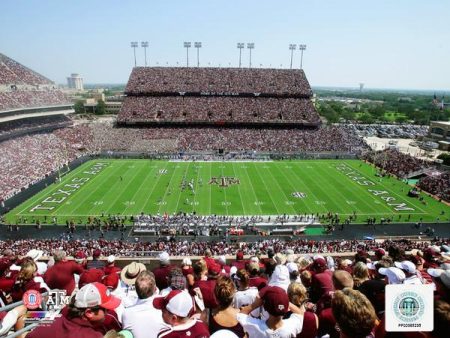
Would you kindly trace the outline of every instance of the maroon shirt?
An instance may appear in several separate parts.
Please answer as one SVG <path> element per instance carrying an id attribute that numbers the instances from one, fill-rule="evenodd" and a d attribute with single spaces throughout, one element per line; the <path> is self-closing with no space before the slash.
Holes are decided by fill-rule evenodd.
<path id="1" fill-rule="evenodd" d="M 67 295 L 71 295 L 75 287 L 75 283 L 74 274 L 79 274 L 80 276 L 83 271 L 83 267 L 75 262 L 73 261 L 62 261 L 55 263 L 55 265 L 49 268 L 44 275 L 44 280 L 50 289 L 57 289 L 66 290 Z"/>
<path id="2" fill-rule="evenodd" d="M 317 302 L 321 297 L 323 295 L 327 292 L 335 290 L 334 289 L 332 279 L 332 271 L 328 270 L 325 271 L 320 273 L 315 274 L 312 276 L 311 287 L 311 298 L 313 302 Z"/>
<path id="3" fill-rule="evenodd" d="M 302 329 L 301 333 L 297 335 L 297 338 L 314 338 L 316 337 L 318 333 L 318 329 L 317 325 L 316 316 L 313 312 L 309 311 L 305 311 L 304 316 Z"/>
<path id="4" fill-rule="evenodd" d="M 155 277 L 156 284 L 159 290 L 163 290 L 169 286 L 168 279 L 169 273 L 173 268 L 172 264 L 167 266 L 162 266 L 155 268 L 152 272 L 154 273 Z"/>
<path id="5" fill-rule="evenodd" d="M 215 279 L 210 279 L 205 281 L 205 280 L 196 281 L 193 286 L 193 288 L 194 288 L 198 287 L 201 291 L 204 302 L 205 307 L 208 308 L 212 309 L 218 306 L 218 303 L 215 297 L 214 292 L 216 281 Z"/>
<path id="6" fill-rule="evenodd" d="M 324 336 L 322 335 L 329 334 L 331 338 L 338 338 L 340 337 L 340 333 L 336 328 L 336 321 L 332 312 L 332 308 L 327 308 L 320 313 L 318 317 L 319 317 L 319 336 Z"/>
<path id="7" fill-rule="evenodd" d="M 103 268 L 103 270 L 105 275 L 107 275 L 115 273 L 119 273 L 121 272 L 121 268 L 117 267 L 113 265 L 108 265 Z"/>
<path id="8" fill-rule="evenodd" d="M 195 320 L 187 323 L 166 329 L 162 330 L 158 335 L 158 338 L 206 338 L 210 337 L 209 330 L 207 326 L 203 322 L 199 320 Z"/>
<path id="9" fill-rule="evenodd" d="M 103 334 L 95 330 L 89 321 L 79 318 L 69 319 L 64 316 L 56 319 L 53 323 L 49 324 L 42 324 L 27 335 L 27 338 L 82 338 L 102 338 Z"/>

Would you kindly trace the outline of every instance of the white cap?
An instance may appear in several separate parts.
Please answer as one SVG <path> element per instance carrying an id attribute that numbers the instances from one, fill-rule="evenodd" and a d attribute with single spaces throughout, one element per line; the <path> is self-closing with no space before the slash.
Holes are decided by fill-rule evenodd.
<path id="1" fill-rule="evenodd" d="M 298 269 L 298 265 L 296 263 L 290 262 L 291 263 L 287 263 L 286 265 L 288 269 L 289 273 L 297 272 L 299 271 Z"/>
<path id="2" fill-rule="evenodd" d="M 183 265 L 190 265 L 188 266 L 192 265 L 192 263 L 191 259 L 186 257 L 186 258 L 183 259 L 182 264 Z"/>
<path id="3" fill-rule="evenodd" d="M 433 276 L 431 277 L 439 278 L 441 282 L 445 285 L 446 288 L 450 289 L 450 270 L 436 269 L 428 269 L 427 271 L 429 275 Z"/>
<path id="4" fill-rule="evenodd" d="M 394 265 L 398 268 L 411 274 L 415 274 L 416 272 L 416 267 L 414 263 L 410 261 L 404 260 L 406 261 L 398 262 L 394 262 Z"/>
<path id="5" fill-rule="evenodd" d="M 400 269 L 396 267 L 391 267 L 387 268 L 380 268 L 378 271 L 379 273 L 388 277 L 388 280 L 389 284 L 402 284 L 406 277 L 404 272 Z"/>
<path id="6" fill-rule="evenodd" d="M 210 336 L 210 338 L 239 338 L 236 334 L 229 330 L 223 329 L 217 331 Z"/>
<path id="7" fill-rule="evenodd" d="M 110 292 L 104 284 L 95 282 L 87 284 L 80 289 L 76 294 L 75 299 L 75 306 L 78 308 L 88 308 L 98 306 L 108 309 L 112 310 L 116 308 L 120 305 L 121 301 L 120 299 L 110 294 Z"/>
<path id="8" fill-rule="evenodd" d="M 108 255 L 107 262 L 109 263 L 113 263 L 115 261 L 116 257 L 114 255 L 110 255 L 109 257 Z"/>
<path id="9" fill-rule="evenodd" d="M 275 253 L 274 260 L 275 260 L 277 264 L 281 264 L 281 265 L 285 264 L 286 260 L 286 256 L 281 253 L 277 253 L 276 255 Z"/>
<path id="10" fill-rule="evenodd" d="M 43 251 L 42 250 L 32 249 L 26 255 L 26 256 L 31 258 L 35 261 L 39 260 L 43 255 Z"/>
<path id="11" fill-rule="evenodd" d="M 164 297 L 158 297 L 153 299 L 153 306 L 157 309 L 161 310 L 166 309 L 171 313 L 178 316 L 182 318 L 188 317 L 192 309 L 194 304 L 193 299 L 187 291 L 176 290 L 172 290 Z"/>
<path id="12" fill-rule="evenodd" d="M 158 257 L 160 262 L 163 263 L 169 263 L 170 261 L 170 257 L 168 253 L 164 251 L 165 252 L 161 252 Z"/>

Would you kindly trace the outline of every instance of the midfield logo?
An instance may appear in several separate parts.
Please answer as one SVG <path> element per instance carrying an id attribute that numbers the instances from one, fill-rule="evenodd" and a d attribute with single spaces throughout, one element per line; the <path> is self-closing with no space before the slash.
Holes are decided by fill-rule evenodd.
<path id="1" fill-rule="evenodd" d="M 221 187 L 229 187 L 227 186 L 233 185 L 240 184 L 240 180 L 238 178 L 234 177 L 227 177 L 221 176 L 223 177 L 212 177 L 209 182 L 210 185 L 217 185 Z"/>

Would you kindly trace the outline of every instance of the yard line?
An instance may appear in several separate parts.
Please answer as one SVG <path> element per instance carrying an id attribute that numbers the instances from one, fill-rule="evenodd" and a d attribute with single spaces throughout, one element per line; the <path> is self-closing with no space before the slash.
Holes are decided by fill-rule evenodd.
<path id="1" fill-rule="evenodd" d="M 273 180 L 278 187 L 281 192 L 285 197 L 288 201 L 289 199 L 289 197 L 288 197 L 283 189 L 280 184 L 278 180 L 273 174 L 271 170 L 271 168 L 273 168 L 277 169 L 277 168 L 273 166 L 269 166 L 269 170 L 268 171 Z M 295 209 L 292 205 L 288 205 L 288 207 L 289 207 L 293 210 L 294 214 L 296 214 L 296 210 Z"/>
<path id="2" fill-rule="evenodd" d="M 247 214 L 246 210 L 245 209 L 245 205 L 244 200 L 241 193 L 240 184 L 239 184 L 237 188 L 238 190 L 241 203 L 244 215 L 245 214 Z M 235 169 L 235 163 L 233 163 L 231 164 L 233 171 L 233 176 L 237 178 L 236 172 Z"/>
<path id="3" fill-rule="evenodd" d="M 255 200 L 255 201 L 259 198 L 256 195 L 256 193 L 251 180 L 249 175 L 247 169 L 243 169 L 243 171 L 247 177 L 247 181 L 249 182 L 249 186 L 250 186 L 254 196 Z M 257 205 L 257 208 L 259 208 L 259 213 L 260 215 L 264 215 L 264 214 L 260 205 Z"/>
<path id="4" fill-rule="evenodd" d="M 181 187 L 180 189 L 180 193 L 179 191 L 178 198 L 176 208 L 177 211 L 178 209 L 178 208 L 182 194 Z M 190 161 L 189 163 L 185 164 L 186 168 L 184 172 L 184 174 L 183 178 L 186 178 L 187 181 L 186 172 L 187 174 L 188 170 L 190 165 Z M 171 181 L 173 177 L 172 175 L 171 179 Z M 175 171 L 174 172 L 175 174 Z"/>
<path id="5" fill-rule="evenodd" d="M 160 180 L 162 177 L 162 175 L 159 175 L 154 183 L 150 192 L 145 200 L 145 202 L 142 208 L 140 209 L 144 210 L 149 202 L 155 188 L 158 184 Z M 164 169 L 167 169 L 167 167 L 169 164 L 169 162 L 166 162 Z M 152 169 L 156 170 L 155 171 L 155 172 L 158 170 L 158 166 L 154 166 L 156 167 Z M 148 176 L 152 176 L 154 173 L 150 172 Z M 153 164 L 153 161 L 151 161 L 150 164 Z M 150 205 L 149 207 L 149 212 L 150 210 Z M 173 172 L 172 176 L 174 174 Z"/>
<path id="6" fill-rule="evenodd" d="M 260 178 L 264 185 L 264 187 L 268 194 L 271 200 L 273 205 L 274 205 L 276 209 L 278 214 L 281 215 L 284 213 L 282 211 L 281 213 L 277 205 L 274 200 L 272 195 L 269 190 L 266 184 L 264 178 L 263 180 L 257 168 L 257 166 L 254 162 L 253 165 L 258 176 Z"/>

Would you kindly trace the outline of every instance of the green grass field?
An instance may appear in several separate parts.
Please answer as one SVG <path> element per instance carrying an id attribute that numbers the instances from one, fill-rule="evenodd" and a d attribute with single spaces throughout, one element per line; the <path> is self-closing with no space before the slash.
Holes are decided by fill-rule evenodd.
<path id="1" fill-rule="evenodd" d="M 48 224 L 55 215 L 60 223 L 66 220 L 85 221 L 88 216 L 111 215 L 136 215 L 142 212 L 156 214 L 194 211 L 198 214 L 247 215 L 311 214 L 333 212 L 345 217 L 356 212 L 359 221 L 364 222 L 368 216 L 379 218 L 393 216 L 393 221 L 422 221 L 448 220 L 450 213 L 449 207 L 423 194 L 424 202 L 406 196 L 410 186 L 394 178 L 380 178 L 375 176 L 375 168 L 357 160 L 316 160 L 260 162 L 180 162 L 137 160 L 97 160 L 88 162 L 63 177 L 61 181 L 48 187 L 7 214 L 7 222 L 17 222 L 19 218 L 27 218 L 28 224 L 38 219 Z M 183 178 L 186 183 L 182 190 Z"/>

